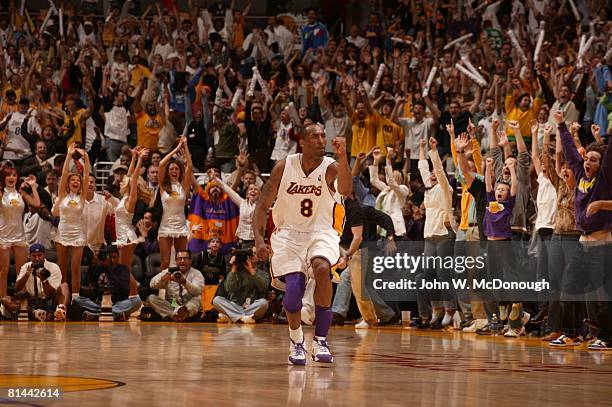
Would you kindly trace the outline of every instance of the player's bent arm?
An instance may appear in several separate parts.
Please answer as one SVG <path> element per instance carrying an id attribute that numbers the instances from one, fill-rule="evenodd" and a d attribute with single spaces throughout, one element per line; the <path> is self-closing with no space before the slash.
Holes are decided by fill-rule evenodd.
<path id="1" fill-rule="evenodd" d="M 274 202 L 277 196 L 285 165 L 285 160 L 281 160 L 276 164 L 272 170 L 269 178 L 262 188 L 261 194 L 254 210 L 253 219 L 253 229 L 255 241 L 263 242 L 264 238 L 267 219 L 267 212 Z"/>
<path id="2" fill-rule="evenodd" d="M 327 170 L 326 175 L 326 181 L 331 191 L 335 191 L 334 182 L 337 178 L 337 185 L 338 193 L 343 196 L 347 196 L 351 194 L 353 190 L 353 180 L 350 167 L 349 167 L 347 158 L 342 158 L 338 161 L 330 165 Z"/>

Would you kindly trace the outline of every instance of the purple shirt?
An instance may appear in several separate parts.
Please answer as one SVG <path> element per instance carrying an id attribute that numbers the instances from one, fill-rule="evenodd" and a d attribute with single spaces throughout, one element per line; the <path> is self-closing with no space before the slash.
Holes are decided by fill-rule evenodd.
<path id="1" fill-rule="evenodd" d="M 586 178 L 582 158 L 579 154 L 565 123 L 561 123 L 559 129 L 565 159 L 572 170 L 576 180 L 576 194 L 575 198 L 576 220 L 577 229 L 583 233 L 590 233 L 603 230 L 612 230 L 612 213 L 609 211 L 600 211 L 588 218 L 586 214 L 586 208 L 592 202 L 600 200 L 612 200 L 612 153 L 609 142 L 606 152 L 602 158 L 599 173 L 592 179 Z"/>
<path id="2" fill-rule="evenodd" d="M 484 217 L 484 232 L 487 237 L 510 238 L 512 237 L 511 221 L 513 209 L 515 204 L 515 197 L 510 196 L 509 199 L 501 202 L 497 202 L 494 191 L 487 192 L 487 205 Z"/>

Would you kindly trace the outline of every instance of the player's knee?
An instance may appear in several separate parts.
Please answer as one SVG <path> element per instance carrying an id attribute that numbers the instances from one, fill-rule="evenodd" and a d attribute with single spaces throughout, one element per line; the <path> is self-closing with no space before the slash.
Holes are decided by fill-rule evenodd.
<path id="1" fill-rule="evenodd" d="M 328 263 L 324 261 L 319 261 L 321 262 L 313 262 L 312 267 L 314 276 L 316 281 L 329 280 L 330 278 L 330 267 Z"/>
<path id="2" fill-rule="evenodd" d="M 285 277 L 285 285 L 286 283 L 285 294 L 283 300 L 283 305 L 288 313 L 295 313 L 300 311 L 302 307 L 302 300 L 305 290 L 305 274 L 297 273 Z"/>

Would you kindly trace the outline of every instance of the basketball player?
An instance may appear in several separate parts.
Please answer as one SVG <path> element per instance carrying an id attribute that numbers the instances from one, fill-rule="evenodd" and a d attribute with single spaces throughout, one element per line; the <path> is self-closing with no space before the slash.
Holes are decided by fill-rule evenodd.
<path id="1" fill-rule="evenodd" d="M 314 278 L 316 283 L 314 295 L 315 305 L 315 333 L 313 343 L 312 359 L 316 362 L 333 363 L 333 358 L 326 341 L 332 318 L 331 302 L 332 296 L 331 268 L 339 260 L 339 243 L 344 221 L 344 209 L 341 197 L 351 194 L 352 188 L 351 172 L 346 155 L 346 142 L 344 138 L 334 138 L 332 145 L 336 151 L 337 161 L 325 156 L 326 139 L 323 128 L 318 125 L 310 125 L 303 131 L 299 140 L 303 153 L 289 155 L 274 166 L 269 179 L 263 188 L 253 216 L 254 237 L 258 256 L 265 261 L 271 253 L 271 270 L 274 286 L 285 291 L 283 303 L 288 318 L 291 343 L 290 347 L 289 364 L 302 365 L 306 364 L 306 354 L 301 326 L 301 308 L 307 277 Z M 272 218 L 276 228 L 270 239 L 271 247 L 265 244 L 264 237 L 267 210 L 274 202 Z"/>

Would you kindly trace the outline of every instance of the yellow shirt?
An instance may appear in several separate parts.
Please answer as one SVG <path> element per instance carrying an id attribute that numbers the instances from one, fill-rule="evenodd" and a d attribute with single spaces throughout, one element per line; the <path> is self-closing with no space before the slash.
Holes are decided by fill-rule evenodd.
<path id="1" fill-rule="evenodd" d="M 147 77 L 147 80 L 151 78 L 152 75 L 150 71 L 147 67 L 141 65 L 137 65 L 136 67 L 131 70 L 131 86 L 135 87 L 136 88 L 140 82 L 143 77 Z"/>
<path id="2" fill-rule="evenodd" d="M 86 109 L 78 109 L 73 117 L 71 117 L 67 114 L 65 114 L 64 119 L 64 123 L 67 124 L 71 119 L 74 121 L 75 129 L 74 135 L 68 140 L 67 144 L 68 146 L 76 142 L 81 143 L 81 145 L 84 145 L 82 134 L 81 117 L 85 110 Z"/>
<path id="3" fill-rule="evenodd" d="M 2 89 L 2 93 L 1 95 L 2 99 L 5 99 L 6 97 L 6 92 L 10 90 L 12 90 L 15 92 L 16 96 L 16 103 L 18 102 L 21 97 L 22 94 L 21 87 L 14 89 L 9 85 L 11 84 L 5 84 Z"/>
<path id="4" fill-rule="evenodd" d="M 376 112 L 372 114 L 368 114 L 364 120 L 360 120 L 357 113 L 354 113 L 352 119 L 352 135 L 351 156 L 355 157 L 361 153 L 367 154 L 376 144 L 376 137 L 380 116 Z"/>
<path id="5" fill-rule="evenodd" d="M 469 212 L 473 197 L 469 192 L 467 184 L 463 181 L 461 183 L 462 189 L 460 209 L 461 209 L 461 217 L 459 227 L 460 230 L 467 230 L 469 226 Z M 472 158 L 476 167 L 478 174 L 482 175 L 482 155 L 478 141 L 476 139 L 472 139 Z M 459 169 L 456 149 L 454 143 L 451 143 L 451 151 L 455 167 Z"/>
<path id="6" fill-rule="evenodd" d="M 163 119 L 159 114 L 153 117 L 143 111 L 136 114 L 137 126 L 137 144 L 142 146 L 154 152 L 158 148 L 159 134 L 165 124 Z"/>
<path id="7" fill-rule="evenodd" d="M 526 141 L 531 139 L 531 132 L 530 123 L 535 120 L 537 120 L 538 113 L 540 108 L 545 101 L 541 98 L 537 96 L 533 102 L 533 106 L 525 111 L 521 110 L 515 103 L 514 96 L 511 94 L 507 94 L 505 100 L 506 120 L 511 121 L 513 120 L 519 123 L 521 134 Z M 509 140 L 513 141 L 515 139 L 514 135 L 510 129 L 507 129 L 507 133 Z"/>
<path id="8" fill-rule="evenodd" d="M 19 107 L 18 103 L 12 104 L 14 105 L 10 105 L 4 101 L 0 104 L 0 120 L 4 119 L 9 113 L 13 113 L 18 111 Z"/>
<path id="9" fill-rule="evenodd" d="M 383 156 L 386 156 L 386 148 L 391 147 L 396 148 L 396 143 L 403 139 L 403 131 L 401 127 L 387 118 L 381 116 L 379 122 L 377 131 L 376 142 L 376 146 L 380 148 Z"/>

